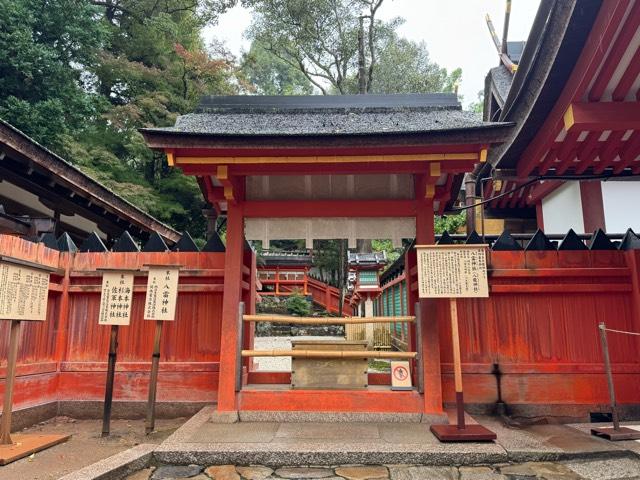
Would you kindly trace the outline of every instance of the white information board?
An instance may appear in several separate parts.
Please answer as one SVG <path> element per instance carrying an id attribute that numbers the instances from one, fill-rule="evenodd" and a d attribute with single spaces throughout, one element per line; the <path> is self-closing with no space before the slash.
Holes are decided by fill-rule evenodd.
<path id="1" fill-rule="evenodd" d="M 173 321 L 175 318 L 179 273 L 179 267 L 155 266 L 150 266 L 149 271 L 146 295 L 144 320 L 156 320 Z"/>
<path id="2" fill-rule="evenodd" d="M 121 271 L 103 272 L 101 298 L 99 314 L 99 325 L 129 325 L 130 321 L 133 292 L 134 275 L 133 272 Z"/>
<path id="3" fill-rule="evenodd" d="M 419 298 L 455 298 L 488 297 L 489 293 L 487 277 L 486 245 L 427 245 L 423 246 L 416 246 L 417 256 L 419 294 Z"/>
<path id="4" fill-rule="evenodd" d="M 49 272 L 33 268 L 5 262 L 0 262 L 0 319 L 9 320 L 46 321 L 48 290 L 50 276 Z"/>

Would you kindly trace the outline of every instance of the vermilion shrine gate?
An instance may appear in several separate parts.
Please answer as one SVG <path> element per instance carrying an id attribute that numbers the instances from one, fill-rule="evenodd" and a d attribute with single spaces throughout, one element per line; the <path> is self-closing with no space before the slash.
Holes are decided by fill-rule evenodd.
<path id="1" fill-rule="evenodd" d="M 164 151 L 170 164 L 197 178 L 205 197 L 219 213 L 227 215 L 227 236 L 221 338 L 218 410 L 313 410 L 442 413 L 439 341 L 435 302 L 421 300 L 421 339 L 416 338 L 416 328 L 410 334 L 410 350 L 417 353 L 424 371 L 415 373 L 424 383 L 424 392 L 392 392 L 386 389 L 359 391 L 301 391 L 252 387 L 252 383 L 271 384 L 283 383 L 283 376 L 248 371 L 247 383 L 237 392 L 239 345 L 250 348 L 251 335 L 246 331 L 240 344 L 238 320 L 242 278 L 242 252 L 245 239 L 260 240 L 267 248 L 271 239 L 304 239 L 310 249 L 314 239 L 348 238 L 349 247 L 354 249 L 357 239 L 389 238 L 399 247 L 403 238 L 415 238 L 421 245 L 434 243 L 433 217 L 454 200 L 450 195 L 462 182 L 462 174 L 486 159 L 488 147 L 501 141 L 509 125 L 478 121 L 473 114 L 463 112 L 453 94 L 426 95 L 307 97 L 205 97 L 194 114 L 181 116 L 174 127 L 142 130 L 149 147 Z M 418 299 L 413 292 L 410 306 Z M 242 365 L 251 368 L 247 358 Z"/>

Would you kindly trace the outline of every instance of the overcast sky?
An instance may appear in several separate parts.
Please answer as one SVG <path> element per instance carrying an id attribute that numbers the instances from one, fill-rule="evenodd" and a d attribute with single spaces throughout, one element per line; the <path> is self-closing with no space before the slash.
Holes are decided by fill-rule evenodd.
<path id="1" fill-rule="evenodd" d="M 505 6 L 505 0 L 386 0 L 379 12 L 379 18 L 386 19 L 398 16 L 403 17 L 406 21 L 399 31 L 401 35 L 415 41 L 425 41 L 432 60 L 449 70 L 460 67 L 464 71 L 459 93 L 464 96 L 464 105 L 477 100 L 477 93 L 484 88 L 484 78 L 489 69 L 498 64 L 499 60 L 485 22 L 485 14 L 489 14 L 501 39 Z M 236 55 L 249 48 L 249 43 L 243 35 L 251 20 L 251 12 L 240 7 L 236 7 L 221 17 L 219 24 L 206 30 L 205 37 L 207 41 L 216 38 L 224 41 L 229 49 Z M 513 0 L 509 33 L 509 41 L 526 40 L 538 7 L 540 0 Z"/>

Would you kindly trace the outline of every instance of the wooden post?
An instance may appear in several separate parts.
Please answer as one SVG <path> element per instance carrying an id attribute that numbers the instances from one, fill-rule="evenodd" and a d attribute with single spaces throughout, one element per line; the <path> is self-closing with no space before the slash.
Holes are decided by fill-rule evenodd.
<path id="1" fill-rule="evenodd" d="M 616 431 L 620 429 L 616 398 L 611 366 L 611 365 L 606 332 L 606 328 L 604 322 L 600 322 L 599 327 L 600 335 L 606 374 L 607 378 L 611 406 L 613 426 Z"/>
<path id="2" fill-rule="evenodd" d="M 450 302 L 451 328 L 452 338 L 453 361 L 454 365 L 454 375 L 456 398 L 457 424 L 458 429 L 465 429 L 464 409 L 463 388 L 462 382 L 461 361 L 459 335 L 457 308 L 457 300 L 451 297 Z"/>
<path id="3" fill-rule="evenodd" d="M 145 432 L 147 435 L 154 431 L 155 425 L 155 409 L 157 386 L 157 382 L 159 369 L 160 353 L 161 337 L 163 325 L 163 321 L 157 319 L 156 323 L 152 359 L 149 388 L 147 411 L 145 425 Z"/>
<path id="4" fill-rule="evenodd" d="M 600 322 L 598 326 L 600 332 L 600 336 L 609 392 L 613 424 L 613 428 L 606 427 L 594 428 L 591 429 L 591 434 L 600 437 L 613 441 L 628 440 L 636 440 L 640 439 L 640 432 L 628 427 L 620 427 L 613 379 L 606 330 L 606 326 L 604 322 Z"/>
<path id="5" fill-rule="evenodd" d="M 417 349 L 418 355 L 416 359 L 416 381 L 418 394 L 424 394 L 424 376 L 422 354 L 422 323 L 420 307 L 420 303 L 416 302 L 414 307 L 416 320 L 415 321 L 415 328 L 417 343 Z M 404 322 L 402 326 L 404 333 L 405 324 Z"/>
<path id="6" fill-rule="evenodd" d="M 244 302 L 240 302 L 238 310 L 238 328 L 237 347 L 236 370 L 237 368 L 236 377 L 236 382 L 235 391 L 238 392 L 241 390 L 242 384 L 242 376 L 243 372 L 242 363 L 242 357 L 241 353 L 243 349 L 244 323 L 243 317 L 245 309 L 245 305 Z"/>
<path id="7" fill-rule="evenodd" d="M 20 324 L 20 320 L 12 320 L 11 323 L 10 335 L 5 386 L 3 409 L 0 425 L 0 444 L 5 445 L 10 445 L 13 443 L 10 435 L 11 431 L 12 404 L 13 400 L 13 393 L 16 371 L 17 356 L 19 343 Z"/>
<path id="8" fill-rule="evenodd" d="M 111 325 L 110 340 L 108 359 L 108 365 L 106 385 L 103 418 L 102 433 L 102 437 L 107 437 L 110 433 L 110 423 L 114 381 L 117 352 L 118 329 L 118 325 Z"/>

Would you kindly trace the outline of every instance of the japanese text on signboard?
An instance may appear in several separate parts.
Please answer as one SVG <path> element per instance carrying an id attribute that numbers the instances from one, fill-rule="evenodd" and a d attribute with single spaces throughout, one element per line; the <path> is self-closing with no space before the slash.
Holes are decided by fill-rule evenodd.
<path id="1" fill-rule="evenodd" d="M 46 319 L 49 281 L 49 273 L 38 269 L 2 262 L 0 266 L 0 319 L 44 321 Z"/>
<path id="2" fill-rule="evenodd" d="M 144 318 L 147 320 L 165 320 L 170 321 L 175 319 L 175 314 L 179 273 L 179 268 L 173 267 L 150 267 L 148 279 L 145 306 L 145 313 Z"/>
<path id="3" fill-rule="evenodd" d="M 104 325 L 130 325 L 131 308 L 133 295 L 133 281 L 134 277 L 133 273 L 125 272 L 105 272 L 103 275 L 101 301 L 99 315 L 99 324 Z"/>
<path id="4" fill-rule="evenodd" d="M 486 248 L 478 246 L 443 247 L 439 246 L 417 246 L 419 297 L 426 298 L 488 297 L 488 290 L 486 256 Z"/>

